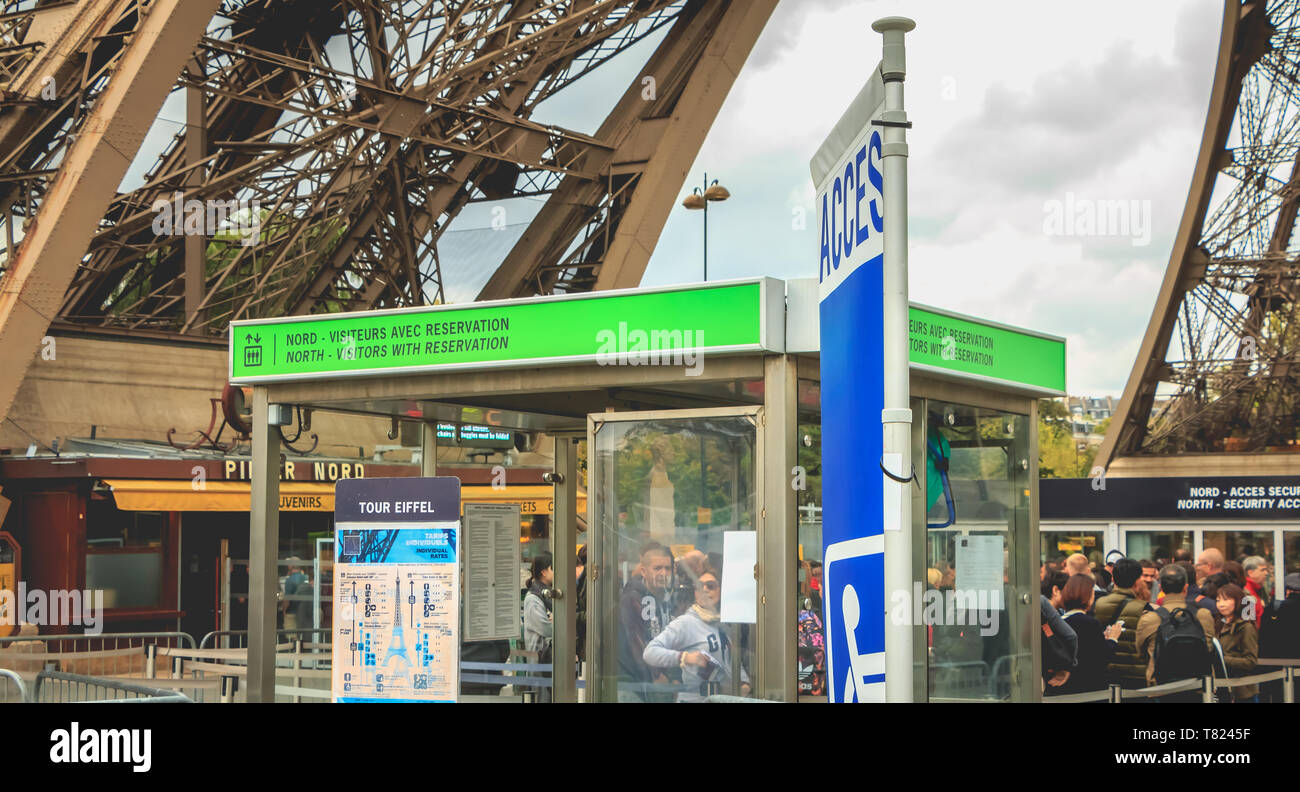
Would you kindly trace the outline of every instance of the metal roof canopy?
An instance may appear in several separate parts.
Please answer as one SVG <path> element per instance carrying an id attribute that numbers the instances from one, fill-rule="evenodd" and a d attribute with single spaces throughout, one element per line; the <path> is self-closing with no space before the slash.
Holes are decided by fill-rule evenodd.
<path id="1" fill-rule="evenodd" d="M 231 383 L 267 385 L 270 402 L 412 420 L 485 424 L 531 431 L 579 428 L 591 412 L 762 404 L 763 355 L 789 353 L 806 357 L 805 371 L 819 354 L 815 279 L 752 278 L 699 284 L 343 314 L 299 316 L 232 323 L 230 333 Z M 919 373 L 1017 396 L 1057 396 L 1065 393 L 1065 339 L 913 303 L 911 368 Z M 444 346 L 500 337 L 502 348 L 470 350 Z M 453 330 L 458 323 L 468 327 L 504 327 L 500 330 Z M 362 343 L 383 357 L 363 358 Z M 454 331 L 430 336 L 436 326 Z M 388 355 L 401 346 L 410 353 Z M 291 353 L 303 362 L 289 363 Z"/>

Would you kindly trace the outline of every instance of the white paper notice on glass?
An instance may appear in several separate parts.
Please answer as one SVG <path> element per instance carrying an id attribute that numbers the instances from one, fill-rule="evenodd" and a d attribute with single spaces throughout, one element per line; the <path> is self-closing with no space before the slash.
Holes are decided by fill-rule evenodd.
<path id="1" fill-rule="evenodd" d="M 724 532 L 722 581 L 720 613 L 722 623 L 756 623 L 757 611 L 757 582 L 755 578 L 755 567 L 757 559 L 756 531 L 728 531 Z"/>
<path id="2" fill-rule="evenodd" d="M 466 503 L 464 507 L 464 605 L 462 635 L 463 642 L 506 639 L 518 636 L 520 619 L 519 579 L 520 559 L 520 508 L 518 504 L 488 504 Z"/>
<path id="3" fill-rule="evenodd" d="M 1004 584 L 1003 563 L 1004 538 L 1000 535 L 968 535 L 956 537 L 955 561 L 956 571 L 955 587 L 960 591 L 980 591 L 1001 592 Z"/>

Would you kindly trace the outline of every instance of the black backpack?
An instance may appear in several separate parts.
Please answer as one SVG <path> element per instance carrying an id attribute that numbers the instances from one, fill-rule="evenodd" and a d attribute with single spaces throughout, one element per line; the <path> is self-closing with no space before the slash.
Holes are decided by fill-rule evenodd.
<path id="1" fill-rule="evenodd" d="M 1206 637 L 1202 626 L 1197 618 L 1193 609 L 1175 608 L 1172 613 L 1162 606 L 1156 610 L 1162 620 L 1155 636 L 1153 649 L 1155 681 L 1159 684 L 1205 676 L 1211 674 L 1211 658 L 1206 646 Z"/>

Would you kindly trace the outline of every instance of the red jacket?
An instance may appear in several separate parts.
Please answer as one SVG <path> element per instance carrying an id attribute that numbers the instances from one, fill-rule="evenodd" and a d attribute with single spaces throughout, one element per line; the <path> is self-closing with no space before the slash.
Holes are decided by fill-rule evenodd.
<path id="1" fill-rule="evenodd" d="M 1265 607 L 1269 601 L 1266 590 L 1249 579 L 1245 580 L 1245 592 L 1255 599 L 1255 624 L 1257 629 L 1260 627 Z"/>

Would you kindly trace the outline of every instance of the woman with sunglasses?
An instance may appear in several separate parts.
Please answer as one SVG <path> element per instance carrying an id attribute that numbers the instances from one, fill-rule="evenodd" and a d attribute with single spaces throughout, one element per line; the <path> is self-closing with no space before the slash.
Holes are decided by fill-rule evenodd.
<path id="1" fill-rule="evenodd" d="M 720 621 L 720 577 L 713 568 L 706 567 L 695 582 L 695 604 L 675 619 L 645 647 L 643 659 L 649 666 L 661 668 L 681 667 L 685 690 L 678 695 L 678 701 L 701 701 L 709 694 L 730 692 L 732 656 L 730 643 Z M 747 674 L 742 666 L 740 694 L 747 695 L 750 688 Z"/>

